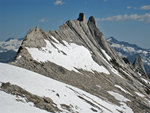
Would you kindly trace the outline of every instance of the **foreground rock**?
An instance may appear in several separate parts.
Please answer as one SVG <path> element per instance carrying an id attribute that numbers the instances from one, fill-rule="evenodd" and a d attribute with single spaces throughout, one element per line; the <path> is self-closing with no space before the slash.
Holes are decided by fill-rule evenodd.
<path id="1" fill-rule="evenodd" d="M 24 98 L 27 100 L 25 100 L 26 102 L 30 102 L 34 103 L 35 106 L 41 109 L 51 112 L 61 112 L 61 110 L 57 108 L 53 101 L 51 101 L 53 100 L 47 97 L 42 97 L 32 94 L 29 92 L 16 85 L 12 85 L 8 82 L 9 83 L 2 83 L 1 90 L 9 94 L 15 95 L 17 98 L 16 100 L 19 101 L 23 101 L 22 99 L 23 99 Z M 20 98 L 19 97 L 23 98 L 21 99 L 18 99 Z"/>

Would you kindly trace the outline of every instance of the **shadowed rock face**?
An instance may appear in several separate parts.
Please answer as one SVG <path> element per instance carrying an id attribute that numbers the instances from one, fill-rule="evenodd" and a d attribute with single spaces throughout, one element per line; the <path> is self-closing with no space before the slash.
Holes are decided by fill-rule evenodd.
<path id="1" fill-rule="evenodd" d="M 104 37 L 102 32 L 98 28 L 95 20 L 92 15 L 89 19 L 87 24 L 85 16 L 82 12 L 77 20 L 70 20 L 60 26 L 58 30 L 46 32 L 36 27 L 36 29 L 31 29 L 27 34 L 19 50 L 15 60 L 12 64 L 34 71 L 46 76 L 66 83 L 77 87 L 97 96 L 104 99 L 116 104 L 119 102 L 111 96 L 107 91 L 114 90 L 122 94 L 129 99 L 133 100 L 129 104 L 130 107 L 132 107 L 133 111 L 137 112 L 139 111 L 143 112 L 143 108 L 139 108 L 139 102 L 133 101 L 137 99 L 142 102 L 143 105 L 147 106 L 145 100 L 136 95 L 135 91 L 145 94 L 147 98 L 150 98 L 145 92 L 144 87 L 138 82 L 142 82 L 145 88 L 150 88 L 150 86 L 140 79 L 138 74 L 131 69 L 130 65 L 124 63 L 124 62 L 116 53 L 110 46 Z M 61 47 L 71 47 L 66 45 L 77 44 L 73 48 L 77 46 L 86 48 L 93 60 L 97 65 L 102 66 L 111 74 L 107 74 L 103 72 L 99 72 L 95 71 L 90 72 L 86 70 L 86 64 L 84 69 L 76 67 L 75 68 L 78 72 L 71 70 L 69 70 L 63 66 L 49 60 L 44 62 L 36 60 L 28 50 L 27 48 L 32 48 L 45 53 L 52 54 L 51 49 L 54 49 L 65 56 L 67 56 L 67 51 L 62 51 Z M 124 93 L 120 90 L 119 90 L 113 85 L 118 84 L 131 93 L 131 95 Z M 48 45 L 45 41 L 46 40 L 52 45 L 46 49 L 42 49 Z M 80 59 L 81 55 L 76 58 Z M 41 55 L 44 60 L 45 57 Z M 85 61 L 82 59 L 81 63 Z M 66 65 L 68 62 L 66 59 Z M 100 86 L 101 88 L 97 87 Z M 137 96 L 137 98 L 134 97 Z M 34 52 L 36 51 L 31 51 Z M 59 60 L 61 59 L 56 59 Z"/>
<path id="2" fill-rule="evenodd" d="M 88 26 L 91 33 L 94 39 L 98 44 L 99 47 L 100 45 L 99 49 L 101 47 L 103 49 L 112 57 L 110 58 L 113 58 L 117 60 L 117 62 L 122 63 L 122 60 L 118 57 L 114 51 L 110 46 L 104 37 L 102 33 L 97 27 L 95 19 L 93 16 L 91 16 L 88 21 Z"/>
<path id="3" fill-rule="evenodd" d="M 133 67 L 135 70 L 136 71 L 142 75 L 143 76 L 147 78 L 148 78 L 147 74 L 145 70 L 144 65 L 143 63 L 140 55 L 138 55 L 135 60 L 133 64 Z"/>
<path id="4" fill-rule="evenodd" d="M 91 24 L 95 25 L 96 27 L 96 21 L 94 17 L 92 16 L 90 17 L 89 18 L 88 25 Z"/>
<path id="5" fill-rule="evenodd" d="M 80 13 L 79 16 L 80 17 L 76 20 L 82 21 L 86 21 L 86 19 L 84 13 Z"/>

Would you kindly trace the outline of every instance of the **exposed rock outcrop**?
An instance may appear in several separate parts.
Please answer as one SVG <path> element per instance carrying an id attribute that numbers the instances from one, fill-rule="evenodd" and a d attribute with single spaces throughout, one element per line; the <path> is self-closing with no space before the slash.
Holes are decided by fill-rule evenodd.
<path id="1" fill-rule="evenodd" d="M 0 91 L 3 91 L 9 94 L 11 94 L 17 97 L 18 98 L 17 101 L 23 101 L 22 99 L 19 99 L 19 97 L 27 99 L 24 101 L 28 102 L 30 102 L 34 103 L 35 106 L 41 109 L 46 110 L 50 112 L 60 112 L 62 111 L 58 108 L 57 108 L 55 104 L 52 100 L 53 99 L 51 99 L 47 97 L 42 97 L 32 94 L 29 92 L 16 85 L 13 85 L 9 83 L 2 83 L 2 85 Z"/>
<path id="2" fill-rule="evenodd" d="M 79 17 L 77 20 L 86 22 L 86 18 L 84 14 L 85 13 L 81 13 L 80 12 Z"/>
<path id="3" fill-rule="evenodd" d="M 147 74 L 145 70 L 143 62 L 140 55 L 138 55 L 135 60 L 132 66 L 134 67 L 132 68 L 136 70 L 135 71 L 139 73 L 140 75 L 145 77 L 148 78 Z"/>

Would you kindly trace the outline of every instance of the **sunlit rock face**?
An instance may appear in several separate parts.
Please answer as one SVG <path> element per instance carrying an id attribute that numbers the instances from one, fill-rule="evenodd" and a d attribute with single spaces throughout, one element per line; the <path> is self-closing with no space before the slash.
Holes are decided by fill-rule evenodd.
<path id="1" fill-rule="evenodd" d="M 42 85 L 40 86 L 42 91 L 38 94 L 32 90 L 29 90 L 27 85 L 25 90 L 38 96 L 48 96 L 57 105 L 58 111 L 64 111 L 65 108 L 69 112 L 90 112 L 108 112 L 108 113 L 125 112 L 129 113 L 136 112 L 144 112 L 149 111 L 149 100 L 150 98 L 148 89 L 150 89 L 149 81 L 144 78 L 140 77 L 138 73 L 133 70 L 130 65 L 126 64 L 117 54 L 108 43 L 99 29 L 93 16 L 92 15 L 87 22 L 85 16 L 82 12 L 76 20 L 68 20 L 67 22 L 60 26 L 58 30 L 46 32 L 39 28 L 32 29 L 28 32 L 19 49 L 15 59 L 11 64 L 33 71 L 42 75 L 35 75 L 40 76 L 44 75 L 46 78 L 42 79 L 43 83 L 40 79 L 39 86 L 41 83 Z M 78 106 L 75 100 L 67 100 L 65 96 L 66 95 L 68 99 L 71 93 L 70 97 L 75 98 L 80 101 L 77 103 L 83 102 L 82 106 Z M 56 83 L 52 83 L 56 80 L 64 83 L 68 85 L 61 85 Z M 17 84 L 17 81 L 13 83 L 12 81 L 5 78 L 7 80 L 1 82 L 10 82 L 13 86 L 13 84 Z M 26 86 L 18 84 L 18 87 L 23 88 Z M 39 81 L 36 77 L 34 81 Z M 35 82 L 35 87 L 36 87 L 38 82 Z M 41 94 L 47 90 L 46 94 Z M 62 100 L 66 100 L 63 104 Z M 73 86 L 79 89 L 72 88 Z M 25 77 L 21 79 L 26 80 Z M 21 76 L 26 76 L 25 72 L 24 75 Z M 51 80 L 47 81 L 49 79 L 53 79 Z M 26 77 L 29 78 L 30 76 Z"/>

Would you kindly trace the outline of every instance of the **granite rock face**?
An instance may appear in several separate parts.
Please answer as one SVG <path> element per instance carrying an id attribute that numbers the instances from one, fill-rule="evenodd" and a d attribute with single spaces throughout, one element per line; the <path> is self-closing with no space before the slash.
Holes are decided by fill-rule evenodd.
<path id="1" fill-rule="evenodd" d="M 147 74 L 145 70 L 144 65 L 143 63 L 140 55 L 138 55 L 135 60 L 133 64 L 134 65 L 132 65 L 135 70 L 136 71 L 143 76 L 146 76 L 144 77 L 148 78 Z"/>
<path id="2" fill-rule="evenodd" d="M 108 91 L 114 91 L 124 96 L 132 101 L 127 104 L 135 112 L 143 112 L 150 111 L 150 107 L 148 101 L 144 99 L 150 99 L 150 95 L 145 90 L 150 89 L 150 85 L 144 81 L 139 77 L 138 73 L 133 70 L 130 65 L 126 64 L 116 53 L 111 47 L 104 37 L 102 32 L 98 28 L 95 20 L 92 15 L 87 22 L 85 16 L 82 12 L 77 20 L 68 20 L 67 22 L 60 26 L 58 30 L 46 32 L 36 27 L 36 29 L 31 29 L 27 34 L 20 48 L 16 57 L 15 61 L 10 64 L 22 67 L 35 72 L 39 73 L 43 75 L 57 80 L 74 86 L 86 91 L 98 97 L 111 102 L 118 105 L 118 100 L 108 93 Z M 130 93 L 126 93 L 114 85 L 117 85 L 121 87 L 125 90 Z M 141 92 L 145 97 L 141 97 L 134 92 Z M 89 60 L 86 60 L 88 56 Z"/>

